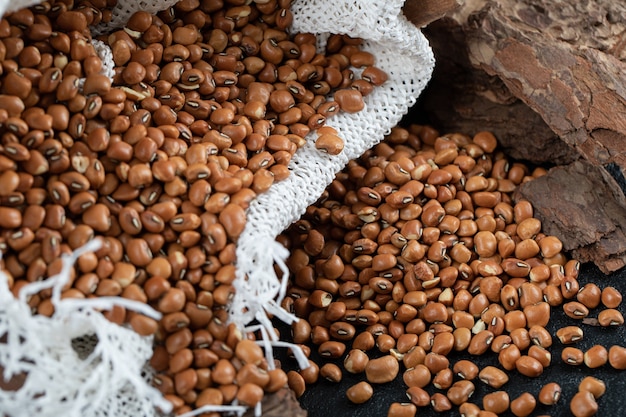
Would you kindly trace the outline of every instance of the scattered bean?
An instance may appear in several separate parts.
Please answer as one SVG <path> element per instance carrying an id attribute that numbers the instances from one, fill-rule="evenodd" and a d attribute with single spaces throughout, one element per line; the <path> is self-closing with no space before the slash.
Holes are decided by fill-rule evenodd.
<path id="1" fill-rule="evenodd" d="M 580 391 L 574 395 L 570 402 L 570 409 L 572 413 L 575 417 L 590 417 L 596 414 L 598 410 L 598 405 L 594 397 L 590 392 L 586 391 Z"/>
<path id="2" fill-rule="evenodd" d="M 545 405 L 553 405 L 557 403 L 560 398 L 561 394 L 561 389 L 560 385 L 554 382 L 550 382 L 552 383 L 545 384 L 541 389 L 539 393 L 538 398 L 539 402 Z"/>
<path id="3" fill-rule="evenodd" d="M 597 368 L 602 366 L 606 364 L 608 360 L 608 354 L 607 350 L 604 346 L 600 345 L 595 345 L 590 348 L 584 353 L 584 362 L 587 367 L 592 368 Z"/>
<path id="4" fill-rule="evenodd" d="M 373 389 L 371 385 L 364 381 L 362 381 L 352 386 L 346 391 L 346 395 L 348 399 L 352 402 L 356 404 L 361 404 L 368 401 L 372 397 L 373 393 Z"/>
<path id="5" fill-rule="evenodd" d="M 606 386 L 603 381 L 591 376 L 587 376 L 582 379 L 578 387 L 579 391 L 587 391 L 591 393 L 594 397 L 596 399 L 600 398 L 604 394 L 606 390 Z"/>
<path id="6" fill-rule="evenodd" d="M 532 414 L 536 406 L 536 400 L 534 396 L 528 392 L 524 392 L 519 396 L 511 401 L 510 405 L 510 409 L 513 414 L 517 417 L 526 417 Z"/>

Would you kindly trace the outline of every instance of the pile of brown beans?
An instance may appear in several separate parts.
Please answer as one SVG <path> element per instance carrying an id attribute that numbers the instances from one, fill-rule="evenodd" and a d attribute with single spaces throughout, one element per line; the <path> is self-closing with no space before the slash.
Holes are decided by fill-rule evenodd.
<path id="1" fill-rule="evenodd" d="M 419 408 L 428 407 L 439 413 L 457 408 L 462 416 L 492 416 L 510 412 L 519 417 L 531 415 L 538 404 L 555 405 L 562 395 L 558 383 L 546 383 L 538 393 L 526 392 L 512 399 L 506 389 L 510 372 L 536 379 L 552 362 L 553 335 L 547 328 L 553 308 L 561 308 L 569 319 L 589 325 L 609 327 L 622 326 L 625 320 L 617 309 L 623 297 L 613 286 L 601 289 L 595 284 L 579 285 L 579 262 L 565 258 L 559 238 L 541 233 L 541 221 L 533 217 L 533 209 L 529 201 L 513 201 L 512 194 L 517 185 L 545 174 L 544 168 L 530 170 L 524 164 L 511 162 L 497 148 L 496 138 L 489 132 L 441 135 L 429 126 L 412 125 L 407 129 L 396 126 L 386 140 L 352 162 L 336 178 L 317 202 L 278 239 L 292 251 L 288 263 L 292 276 L 283 307 L 302 319 L 291 327 L 294 342 L 302 344 L 305 351 L 317 350 L 317 356 L 329 363 L 311 363 L 311 368 L 288 373 L 290 387 L 299 395 L 320 377 L 336 383 L 342 380 L 344 372 L 363 379 L 345 392 L 348 400 L 359 405 L 373 398 L 377 385 L 388 383 L 401 375 L 409 402 L 390 404 L 388 417 L 414 416 Z M 608 362 L 617 370 L 626 366 L 626 348 L 595 345 L 584 352 L 568 345 L 563 351 L 563 362 L 594 369 Z M 591 416 L 597 411 L 596 395 L 582 383 L 580 393 L 570 400 L 574 416 Z M 555 333 L 563 346 L 583 340 L 583 328 L 568 325 Z M 485 354 L 496 354 L 498 365 L 481 368 L 470 358 L 451 362 L 449 357 L 464 352 L 472 358 Z M 480 381 L 489 391 L 478 405 L 470 399 Z M 589 311 L 601 307 L 597 318 L 589 318 Z M 434 395 L 427 392 L 426 387 L 435 387 Z"/>
<path id="2" fill-rule="evenodd" d="M 343 143 L 334 130 L 323 125 L 339 111 L 357 112 L 364 107 L 363 97 L 386 80 L 386 73 L 375 67 L 373 55 L 360 49 L 360 40 L 338 35 L 329 37 L 326 50 L 318 53 L 314 34 L 290 34 L 286 31 L 292 21 L 289 0 L 184 0 L 154 16 L 144 11 L 135 13 L 124 28 L 96 38 L 111 47 L 115 67 L 113 80 L 102 74 L 103 63 L 92 44 L 90 25 L 109 22 L 115 1 L 50 1 L 4 16 L 0 23 L 0 248 L 3 254 L 1 267 L 7 272 L 15 295 L 27 283 L 48 278 L 61 270 L 60 256 L 98 237 L 104 244 L 99 251 L 81 256 L 62 297 L 118 296 L 149 304 L 164 315 L 159 322 L 120 307 L 104 313 L 113 323 L 128 324 L 141 335 L 154 335 L 156 347 L 151 363 L 157 372 L 154 382 L 179 414 L 204 405 L 230 404 L 233 400 L 252 406 L 287 383 L 285 371 L 269 369 L 261 349 L 232 325 L 227 325 L 227 306 L 234 292 L 236 242 L 246 223 L 245 211 L 252 199 L 291 173 L 287 166 L 308 133 L 319 128 L 318 149 L 335 155 L 343 150 Z M 34 312 L 44 315 L 54 314 L 49 290 L 28 299 Z"/>

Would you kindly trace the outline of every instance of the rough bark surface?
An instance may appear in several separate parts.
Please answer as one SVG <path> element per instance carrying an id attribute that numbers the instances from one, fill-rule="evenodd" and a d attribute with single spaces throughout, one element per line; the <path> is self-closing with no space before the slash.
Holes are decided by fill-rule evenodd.
<path id="1" fill-rule="evenodd" d="M 498 138 L 504 151 L 512 157 L 536 163 L 553 163 L 562 164 L 574 161 L 578 156 L 573 149 L 561 141 L 539 115 L 514 95 L 498 76 L 489 74 L 471 63 L 468 53 L 468 36 L 469 28 L 466 23 L 469 11 L 478 6 L 472 2 L 467 2 L 450 16 L 434 22 L 424 29 L 434 51 L 436 59 L 435 71 L 429 86 L 420 99 L 422 108 L 437 127 L 444 127 L 446 131 L 456 131 L 473 134 L 483 130 L 491 130 Z"/>
<path id="2" fill-rule="evenodd" d="M 539 114 L 554 132 L 593 164 L 602 165 L 613 162 L 624 167 L 626 148 L 626 52 L 622 46 L 626 38 L 626 4 L 610 0 L 582 1 L 499 0 L 488 5 L 470 17 L 469 45 L 469 60 L 487 73 L 501 79 L 511 92 Z"/>
<path id="3" fill-rule="evenodd" d="M 263 417 L 307 417 L 308 413 L 302 409 L 292 390 L 288 388 L 284 388 L 274 393 L 265 395 L 262 401 L 262 407 Z M 254 409 L 250 409 L 242 416 L 247 417 L 254 417 Z"/>
<path id="4" fill-rule="evenodd" d="M 568 165 L 556 167 L 550 170 L 549 174 L 521 185 L 516 192 L 515 200 L 523 198 L 533 202 L 536 217 L 541 219 L 544 233 L 559 236 L 564 244 L 564 249 L 568 250 L 578 259 L 584 262 L 602 259 L 602 263 L 597 263 L 600 269 L 607 274 L 621 268 L 626 265 L 626 218 L 624 214 L 625 199 L 614 180 L 604 169 L 581 160 Z M 560 198 L 553 198 L 556 191 Z M 611 182 L 613 187 L 607 187 Z"/>
<path id="5" fill-rule="evenodd" d="M 403 7 L 403 12 L 407 19 L 418 27 L 422 27 L 436 20 L 441 18 L 450 13 L 459 7 L 459 3 L 458 0 L 406 0 L 406 1 Z"/>
<path id="6" fill-rule="evenodd" d="M 539 163 L 574 164 L 551 170 L 547 177 L 523 187 L 519 194 L 532 201 L 548 232 L 559 237 L 579 260 L 595 262 L 606 274 L 626 265 L 625 251 L 626 200 L 618 184 L 609 174 L 622 179 L 626 166 L 626 3 L 609 0 L 468 0 L 448 17 L 429 25 L 425 31 L 433 46 L 437 61 L 433 82 L 423 97 L 423 106 L 430 111 L 434 121 L 446 129 L 474 133 L 479 130 L 492 130 L 503 144 L 506 152 L 513 157 Z"/>

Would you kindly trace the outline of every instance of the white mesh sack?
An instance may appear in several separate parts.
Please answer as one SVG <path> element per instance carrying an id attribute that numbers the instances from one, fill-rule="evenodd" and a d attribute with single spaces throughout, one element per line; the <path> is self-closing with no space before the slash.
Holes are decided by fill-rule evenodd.
<path id="1" fill-rule="evenodd" d="M 273 335 L 267 312 L 289 323 L 296 319 L 280 308 L 280 303 L 285 294 L 287 283 L 286 269 L 284 262 L 288 255 L 287 250 L 275 241 L 276 236 L 304 213 L 307 206 L 316 201 L 333 178 L 350 160 L 358 157 L 383 139 L 414 103 L 430 78 L 434 64 L 434 59 L 426 39 L 416 27 L 406 20 L 401 10 L 404 0 L 353 0 L 349 1 L 319 0 L 295 0 L 292 5 L 294 16 L 292 31 L 317 33 L 322 42 L 328 37 L 323 34 L 338 33 L 363 38 L 365 42 L 362 49 L 373 53 L 376 58 L 376 66 L 387 72 L 389 80 L 365 98 L 365 109 L 357 114 L 339 113 L 326 123 L 336 129 L 345 142 L 345 149 L 340 155 L 332 156 L 320 152 L 314 145 L 317 134 L 313 132 L 307 136 L 307 144 L 296 152 L 290 164 L 291 175 L 287 179 L 277 183 L 251 203 L 247 213 L 247 225 L 237 244 L 237 268 L 238 278 L 234 283 L 236 293 L 230 308 L 232 321 L 243 327 L 255 319 L 268 328 L 268 334 Z M 284 275 L 279 280 L 274 271 L 274 263 L 278 263 Z"/>
<path id="2" fill-rule="evenodd" d="M 0 16 L 2 16 L 6 13 L 13 12 L 42 2 L 42 0 L 0 0 Z"/>
<path id="3" fill-rule="evenodd" d="M 72 256 L 64 258 L 62 272 L 44 281 L 30 283 L 22 288 L 17 300 L 9 289 L 6 275 L 0 271 L 0 377 L 4 381 L 0 390 L 0 413 L 12 417 L 40 416 L 59 417 L 105 416 L 116 417 L 141 415 L 157 406 L 166 411 L 172 407 L 143 375 L 145 365 L 152 355 L 152 338 L 139 336 L 133 331 L 109 322 L 98 310 L 111 309 L 113 305 L 120 305 L 156 319 L 161 315 L 145 304 L 115 297 L 104 297 L 96 299 L 60 299 L 61 290 L 68 281 L 71 269 L 81 254 L 97 250 L 101 243 L 97 239 L 76 250 Z M 45 289 L 52 289 L 52 301 L 56 311 L 51 318 L 33 314 L 27 302 L 28 297 Z"/>
<path id="4" fill-rule="evenodd" d="M 295 154 L 290 164 L 291 177 L 274 185 L 252 203 L 248 211 L 246 227 L 237 244 L 237 278 L 234 283 L 237 292 L 230 308 L 231 320 L 247 330 L 257 330 L 266 337 L 261 342 L 268 358 L 272 358 L 272 346 L 286 346 L 284 342 L 276 340 L 268 314 L 289 323 L 297 319 L 279 307 L 287 285 L 286 265 L 287 250 L 275 241 L 276 236 L 304 213 L 307 206 L 314 202 L 346 163 L 381 141 L 415 102 L 431 75 L 434 64 L 432 52 L 421 32 L 405 19 L 401 11 L 404 0 L 294 0 L 292 7 L 294 18 L 292 32 L 309 32 L 318 34 L 321 49 L 330 32 L 364 38 L 363 49 L 376 55 L 376 66 L 387 72 L 389 80 L 365 98 L 365 110 L 356 114 L 339 113 L 328 122 L 345 141 L 345 150 L 339 156 L 329 156 L 318 151 L 313 144 L 317 136 L 314 132 L 307 137 L 307 144 Z M 63 272 L 57 277 L 26 287 L 18 300 L 14 299 L 8 289 L 6 278 L 0 274 L 0 371 L 5 381 L 29 375 L 12 390 L 0 390 L 0 412 L 12 417 L 37 416 L 133 417 L 155 415 L 155 406 L 168 413 L 170 406 L 147 382 L 145 365 L 151 354 L 151 338 L 140 337 L 130 330 L 110 323 L 98 311 L 119 304 L 152 317 L 159 315 L 147 306 L 118 299 L 60 300 L 59 294 L 65 280 Z M 105 33 L 121 26 L 137 9 L 155 13 L 173 5 L 175 0 L 119 0 L 110 24 L 93 28 L 93 33 Z M 41 290 L 43 285 L 56 288 L 55 313 L 51 318 L 33 316 L 26 303 L 27 295 Z M 37 0 L 0 0 L 0 14 L 35 4 Z M 111 53 L 104 44 L 96 44 L 98 52 L 103 58 L 108 76 L 112 73 Z M 246 409 L 235 404 L 221 409 L 240 414 Z M 189 413 L 184 417 L 190 417 L 204 411 L 212 411 L 210 407 Z M 284 272 L 280 278 L 275 275 L 274 263 Z M 306 364 L 306 359 L 295 351 L 300 363 Z M 76 256 L 66 261 L 67 269 Z"/>

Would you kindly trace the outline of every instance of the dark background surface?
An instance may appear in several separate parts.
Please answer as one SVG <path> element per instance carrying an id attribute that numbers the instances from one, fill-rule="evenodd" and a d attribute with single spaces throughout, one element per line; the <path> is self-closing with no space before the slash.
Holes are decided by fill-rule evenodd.
<path id="1" fill-rule="evenodd" d="M 626 331 L 624 327 L 610 328 L 594 327 L 566 317 L 561 307 L 552 309 L 551 318 L 548 327 L 553 337 L 553 344 L 549 349 L 552 355 L 552 363 L 539 378 L 524 377 L 515 371 L 508 372 L 510 379 L 500 390 L 506 390 L 512 400 L 524 392 L 529 392 L 536 397 L 544 384 L 551 382 L 558 382 L 562 389 L 562 397 L 555 406 L 546 406 L 539 404 L 532 415 L 571 416 L 569 409 L 569 401 L 577 391 L 578 384 L 585 376 L 590 375 L 603 380 L 607 387 L 606 394 L 598 400 L 599 409 L 598 416 L 615 417 L 626 415 L 626 371 L 616 371 L 608 364 L 598 369 L 589 369 L 585 365 L 573 366 L 564 364 L 560 357 L 563 346 L 556 337 L 556 330 L 564 326 L 577 325 L 584 329 L 584 339 L 574 346 L 584 351 L 596 344 L 600 344 L 608 348 L 613 345 L 626 346 Z M 386 416 L 389 405 L 393 402 L 407 402 L 406 387 L 402 380 L 402 364 L 398 377 L 389 384 L 374 385 L 374 395 L 366 404 L 354 405 L 347 400 L 345 392 L 349 387 L 364 379 L 364 374 L 354 375 L 345 372 L 342 382 L 338 384 L 332 383 L 321 378 L 316 384 L 308 387 L 306 392 L 300 399 L 302 407 L 308 411 L 310 417 L 343 416 L 366 417 Z M 618 288 L 622 294 L 626 294 L 626 270 L 621 270 L 608 276 L 604 275 L 594 265 L 584 264 L 581 269 L 579 280 L 581 287 L 588 282 L 594 282 L 601 288 L 612 286 Z M 500 367 L 495 353 L 488 351 L 485 355 L 473 357 L 466 353 L 452 353 L 448 355 L 451 365 L 461 359 L 471 359 L 481 368 L 490 365 Z M 483 395 L 496 390 L 475 379 L 476 391 L 469 401 L 481 406 Z M 419 409 L 417 415 L 421 417 L 436 416 L 450 417 L 459 415 L 457 406 L 447 413 L 435 413 L 430 406 Z M 589 317 L 596 317 L 603 308 L 601 304 L 598 308 L 590 311 Z M 295 361 L 288 359 L 283 362 L 285 367 L 295 367 Z M 322 363 L 313 348 L 312 358 L 321 366 Z M 425 389 L 431 394 L 438 391 L 430 384 Z M 626 316 L 626 310 L 623 302 L 617 309 Z M 342 367 L 342 359 L 334 362 Z M 513 416 L 511 412 L 503 416 Z M 369 352 L 373 356 L 375 349 Z"/>

